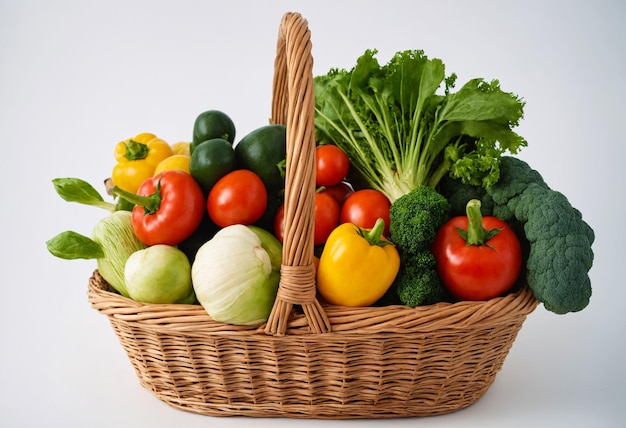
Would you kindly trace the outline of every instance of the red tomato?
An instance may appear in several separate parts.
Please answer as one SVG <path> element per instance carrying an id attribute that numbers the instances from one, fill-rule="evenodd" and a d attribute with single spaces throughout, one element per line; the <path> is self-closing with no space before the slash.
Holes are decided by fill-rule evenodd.
<path id="1" fill-rule="evenodd" d="M 349 159 L 345 152 L 337 146 L 331 144 L 327 144 L 316 147 L 316 186 L 332 186 L 338 184 L 345 178 L 348 173 L 350 164 Z"/>
<path id="2" fill-rule="evenodd" d="M 488 230 L 496 228 L 501 229 L 499 233 L 486 241 L 484 245 L 468 245 L 458 232 L 457 227 L 467 231 L 468 225 L 468 219 L 465 215 L 449 220 L 438 232 L 433 243 L 432 250 L 437 262 L 437 270 L 443 285 L 451 295 L 460 300 L 487 300 L 500 295 L 507 291 L 516 281 L 520 273 L 522 261 L 521 248 L 518 238 L 513 231 L 504 221 L 492 216 L 485 216 L 482 221 L 483 227 Z"/>
<path id="3" fill-rule="evenodd" d="M 152 207 L 148 204 L 142 205 L 139 200 L 132 211 L 132 225 L 136 235 L 145 245 L 154 245 L 158 244 L 177 245 L 189 237 L 199 225 L 204 215 L 204 195 L 200 187 L 192 176 L 183 171 L 169 170 L 149 178 L 144 181 L 136 191 L 139 196 L 157 198 L 150 200 Z"/>
<path id="4" fill-rule="evenodd" d="M 362 189 L 351 194 L 345 201 L 341 209 L 340 216 L 340 223 L 352 223 L 362 228 L 371 229 L 378 218 L 382 218 L 385 223 L 385 229 L 383 235 L 388 237 L 389 231 L 390 216 L 389 213 L 391 204 L 388 198 L 382 192 L 372 189 Z"/>
<path id="5" fill-rule="evenodd" d="M 235 224 L 253 224 L 261 218 L 267 206 L 267 191 L 261 179 L 252 171 L 240 169 L 231 172 L 220 178 L 212 188 L 208 196 L 206 205 L 209 216 L 216 225 L 223 227 Z"/>
<path id="6" fill-rule="evenodd" d="M 348 181 L 342 181 L 337 184 L 330 186 L 325 186 L 322 193 L 326 193 L 333 197 L 339 204 L 341 206 L 345 201 L 354 191 L 353 187 Z"/>
<path id="7" fill-rule="evenodd" d="M 319 191 L 315 196 L 315 214 L 314 237 L 314 245 L 320 245 L 325 243 L 332 230 L 338 226 L 339 222 L 339 213 L 340 209 L 339 204 L 332 196 Z M 284 239 L 284 205 L 281 205 L 277 211 L 274 220 L 274 233 L 281 243 Z"/>
<path id="8" fill-rule="evenodd" d="M 340 209 L 339 203 L 330 195 L 319 191 L 315 196 L 315 223 L 314 244 L 319 245 L 324 244 L 332 231 L 338 226 Z"/>
<path id="9" fill-rule="evenodd" d="M 275 215 L 273 224 L 274 234 L 279 240 L 282 244 L 284 241 L 284 208 L 285 208 L 283 203 L 277 210 Z"/>

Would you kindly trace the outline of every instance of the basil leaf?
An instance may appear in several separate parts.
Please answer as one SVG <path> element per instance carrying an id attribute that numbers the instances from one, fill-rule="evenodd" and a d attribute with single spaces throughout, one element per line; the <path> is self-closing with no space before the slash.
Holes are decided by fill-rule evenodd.
<path id="1" fill-rule="evenodd" d="M 89 183 L 79 178 L 55 178 L 52 181 L 56 191 L 63 199 L 69 202 L 75 202 L 87 205 L 96 206 L 112 211 L 115 209 L 115 205 L 104 200 L 99 192 Z"/>
<path id="2" fill-rule="evenodd" d="M 79 259 L 95 259 L 104 257 L 104 253 L 101 246 L 90 238 L 73 231 L 66 231 L 59 234 L 46 242 L 46 246 L 51 254 L 57 257 L 68 260 Z"/>

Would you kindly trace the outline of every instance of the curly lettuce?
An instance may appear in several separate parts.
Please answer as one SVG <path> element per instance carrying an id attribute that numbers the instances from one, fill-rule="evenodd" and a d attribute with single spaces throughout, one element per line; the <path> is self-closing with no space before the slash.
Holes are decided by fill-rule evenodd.
<path id="1" fill-rule="evenodd" d="M 351 70 L 333 68 L 325 75 L 314 77 L 316 138 L 321 144 L 328 143 L 341 147 L 349 156 L 351 163 L 372 188 L 382 191 L 392 202 L 422 184 L 436 188 L 440 180 L 448 174 L 469 184 L 489 188 L 498 181 L 500 157 L 507 151 L 514 154 L 528 143 L 512 130 L 523 117 L 524 102 L 514 94 L 502 91 L 497 80 L 488 82 L 480 78 L 470 80 L 457 91 L 452 93 L 457 75 L 446 76 L 444 63 L 438 59 L 428 59 L 421 50 L 397 52 L 387 64 L 381 66 L 375 57 L 377 50 L 366 50 Z"/>

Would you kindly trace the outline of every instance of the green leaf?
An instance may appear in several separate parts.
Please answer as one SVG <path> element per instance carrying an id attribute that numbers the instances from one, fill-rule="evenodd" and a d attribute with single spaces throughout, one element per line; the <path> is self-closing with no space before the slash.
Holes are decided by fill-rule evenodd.
<path id="1" fill-rule="evenodd" d="M 498 80 L 487 82 L 480 78 L 476 78 L 469 81 L 457 92 L 448 95 L 442 114 L 442 120 L 453 121 L 495 121 L 515 127 L 523 116 L 524 103 L 517 98 L 514 94 L 503 92 L 500 88 Z"/>
<path id="2" fill-rule="evenodd" d="M 436 187 L 440 179 L 453 170 L 453 174 L 462 176 L 464 181 L 488 188 L 499 179 L 499 159 L 506 150 L 515 155 L 527 142 L 512 130 L 523 116 L 524 102 L 515 95 L 502 91 L 497 80 L 487 81 L 481 78 L 472 79 L 455 92 L 456 74 L 446 76 L 444 63 L 438 59 L 429 59 L 420 49 L 397 52 L 387 64 L 381 65 L 375 57 L 378 51 L 370 49 L 357 59 L 356 66 L 349 71 L 332 68 L 327 75 L 315 77 L 315 118 L 316 138 L 321 142 L 335 144 L 346 152 L 352 165 L 372 188 L 382 191 L 392 201 L 422 184 Z M 457 153 L 454 160 L 445 154 L 450 147 Z"/>
<path id="3" fill-rule="evenodd" d="M 96 259 L 105 257 L 102 247 L 90 238 L 73 231 L 66 231 L 59 234 L 46 242 L 47 250 L 53 255 L 60 258 L 68 260 L 79 259 Z"/>
<path id="4" fill-rule="evenodd" d="M 115 210 L 115 205 L 105 201 L 97 190 L 90 183 L 78 178 L 55 178 L 52 181 L 56 191 L 63 199 L 69 202 L 74 202 L 103 208 L 111 211 Z"/>

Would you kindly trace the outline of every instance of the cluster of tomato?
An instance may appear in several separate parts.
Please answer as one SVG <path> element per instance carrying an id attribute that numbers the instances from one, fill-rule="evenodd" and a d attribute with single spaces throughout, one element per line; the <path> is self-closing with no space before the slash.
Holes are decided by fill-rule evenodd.
<path id="1" fill-rule="evenodd" d="M 368 229 L 372 228 L 378 218 L 382 218 L 386 224 L 385 235 L 388 233 L 390 201 L 382 192 L 372 189 L 363 189 L 355 190 L 352 184 L 347 179 L 350 169 L 349 158 L 342 149 L 334 145 L 321 145 L 316 148 L 316 182 L 314 232 L 314 242 L 316 246 L 323 245 L 332 231 L 341 223 L 352 223 L 360 227 Z M 274 233 L 282 243 L 284 236 L 284 204 L 277 211 L 274 221 Z"/>
<path id="2" fill-rule="evenodd" d="M 378 218 L 383 218 L 386 224 L 385 236 L 388 232 L 390 202 L 382 192 L 372 189 L 363 189 L 355 190 L 347 178 L 350 168 L 349 158 L 343 150 L 334 145 L 321 145 L 316 148 L 316 177 L 314 243 L 317 246 L 323 245 L 332 231 L 340 224 L 349 222 L 368 229 L 372 227 Z M 207 209 L 214 223 L 221 227 L 236 223 L 249 224 L 257 222 L 266 212 L 268 200 L 268 195 L 257 175 L 247 170 L 237 170 L 228 174 L 217 182 L 212 188 L 207 201 Z M 282 242 L 284 238 L 284 204 L 280 204 L 275 213 L 270 227 L 277 238 Z"/>

